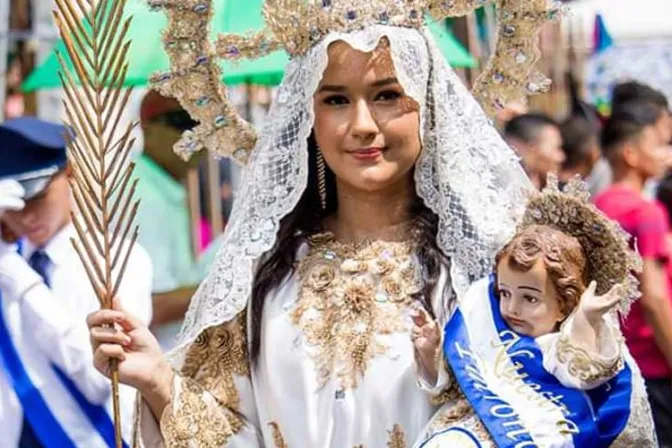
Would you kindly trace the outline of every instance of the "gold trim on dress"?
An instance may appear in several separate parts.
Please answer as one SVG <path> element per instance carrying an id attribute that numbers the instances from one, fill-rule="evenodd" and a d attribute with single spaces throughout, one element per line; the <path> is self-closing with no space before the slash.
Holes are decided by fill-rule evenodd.
<path id="1" fill-rule="evenodd" d="M 316 366 L 321 386 L 335 375 L 344 389 L 355 388 L 366 370 L 371 360 L 387 352 L 388 347 L 380 340 L 380 336 L 409 331 L 408 325 L 404 320 L 404 311 L 410 308 L 414 295 L 421 290 L 421 282 L 413 255 L 415 245 L 411 242 L 370 242 L 347 245 L 336 242 L 330 234 L 321 234 L 311 238 L 309 253 L 299 262 L 297 270 L 301 284 L 299 298 L 290 314 L 291 322 L 301 330 L 307 346 Z"/>

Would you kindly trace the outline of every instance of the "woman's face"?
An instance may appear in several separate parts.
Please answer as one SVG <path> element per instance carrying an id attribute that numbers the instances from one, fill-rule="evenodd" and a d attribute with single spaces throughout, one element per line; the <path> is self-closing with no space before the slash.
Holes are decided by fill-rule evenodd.
<path id="1" fill-rule="evenodd" d="M 414 100 L 407 96 L 397 79 L 388 46 L 385 42 L 371 53 L 362 53 L 339 41 L 330 45 L 328 52 L 329 62 L 314 98 L 315 121 L 314 130 L 317 143 L 327 164 L 336 175 L 338 187 L 356 191 L 379 192 L 397 187 L 402 183 L 409 182 L 412 170 L 421 149 L 419 134 L 419 106 Z"/>

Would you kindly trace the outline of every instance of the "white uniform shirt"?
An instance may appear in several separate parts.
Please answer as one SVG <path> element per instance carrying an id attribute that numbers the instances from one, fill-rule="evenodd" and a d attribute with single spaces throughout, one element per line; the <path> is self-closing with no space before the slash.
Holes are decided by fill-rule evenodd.
<path id="1" fill-rule="evenodd" d="M 52 364 L 58 366 L 76 385 L 89 402 L 95 405 L 104 405 L 112 417 L 112 403 L 110 381 L 95 370 L 85 316 L 99 308 L 99 303 L 91 287 L 83 266 L 69 239 L 76 234 L 71 224 L 56 234 L 43 249 L 51 261 L 47 274 L 51 288 L 41 283 L 27 290 L 22 297 L 12 297 L 10 292 L 3 290 L 1 304 L 5 322 L 17 351 L 32 382 L 38 388 L 53 414 L 76 446 L 86 448 L 106 447 L 104 442 L 54 372 Z M 136 245 L 131 254 L 118 294 L 123 308 L 147 324 L 151 318 L 151 263 L 145 251 Z M 17 446 L 22 428 L 23 410 L 6 372 L 0 367 L 0 446 L 9 448 Z M 129 442 L 134 406 L 134 390 L 123 386 L 120 392 L 124 439 Z M 24 243 L 23 256 L 27 261 L 36 248 Z M 28 276 L 34 272 L 29 268 L 16 270 Z"/>

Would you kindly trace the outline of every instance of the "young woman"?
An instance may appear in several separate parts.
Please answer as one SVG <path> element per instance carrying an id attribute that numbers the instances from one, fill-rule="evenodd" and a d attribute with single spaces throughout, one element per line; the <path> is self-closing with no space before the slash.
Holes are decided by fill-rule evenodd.
<path id="1" fill-rule="evenodd" d="M 464 12 L 479 2 L 405 2 L 380 0 L 364 4 L 348 0 L 309 2 L 267 1 L 265 15 L 272 34 L 220 39 L 218 49 L 229 55 L 258 55 L 282 45 L 292 56 L 266 122 L 257 139 L 217 262 L 193 299 L 185 323 L 181 344 L 168 362 L 149 331 L 122 310 L 95 312 L 89 319 L 97 366 L 105 372 L 111 358 L 119 359 L 120 380 L 139 389 L 143 399 L 138 420 L 140 441 L 146 446 L 404 447 L 412 445 L 435 411 L 450 380 L 438 353 L 414 349 L 411 328 L 420 307 L 443 325 L 450 313 L 456 294 L 462 294 L 469 282 L 488 274 L 496 250 L 513 231 L 522 192 L 531 186 L 513 152 L 502 140 L 479 105 L 454 74 L 423 24 L 426 8 L 440 16 Z M 178 70 L 160 78 L 162 93 L 177 95 L 203 125 L 179 145 L 187 150 L 201 143 L 230 148 L 235 140 L 245 141 L 248 131 L 235 115 L 218 116 L 221 110 L 209 103 L 217 94 L 203 77 L 209 60 L 187 57 L 178 38 L 190 30 L 202 34 L 195 21 L 209 10 L 159 2 L 169 6 L 173 28 L 166 35 L 167 48 Z M 508 5 L 517 11 L 503 31 L 502 45 L 515 44 L 520 52 L 533 50 L 536 26 L 547 17 L 546 2 L 523 0 Z M 531 54 L 511 72 L 511 77 L 526 75 Z M 501 78 L 490 73 L 482 87 L 501 83 Z M 499 99 L 492 91 L 488 105 Z M 117 329 L 103 328 L 115 322 Z"/>

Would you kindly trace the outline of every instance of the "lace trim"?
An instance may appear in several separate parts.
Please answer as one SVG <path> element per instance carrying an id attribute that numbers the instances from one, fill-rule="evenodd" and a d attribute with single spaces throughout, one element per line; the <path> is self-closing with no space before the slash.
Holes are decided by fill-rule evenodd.
<path id="1" fill-rule="evenodd" d="M 301 286 L 298 300 L 290 314 L 293 324 L 301 329 L 315 363 L 320 384 L 324 385 L 335 374 L 344 389 L 355 388 L 371 360 L 387 351 L 387 346 L 376 338 L 381 335 L 409 331 L 401 313 L 411 305 L 413 295 L 422 289 L 416 265 L 412 256 L 414 244 L 410 242 L 398 243 L 372 242 L 348 245 L 336 242 L 331 234 L 321 234 L 311 238 L 309 253 L 299 262 L 298 270 Z"/>
<path id="2" fill-rule="evenodd" d="M 626 354 L 627 358 L 627 363 L 632 372 L 632 382 L 633 390 L 631 395 L 630 410 L 630 417 L 625 428 L 614 442 L 612 443 L 611 448 L 629 448 L 633 447 L 644 448 L 654 448 L 658 447 L 653 420 L 644 382 L 638 367 L 629 354 Z"/>
<path id="3" fill-rule="evenodd" d="M 573 376 L 585 383 L 593 383 L 613 378 L 624 366 L 624 361 L 622 356 L 618 356 L 613 362 L 607 362 L 589 354 L 591 353 L 582 347 L 572 344 L 568 336 L 564 335 L 559 338 L 557 345 L 557 355 L 559 362 L 567 365 L 568 372 Z"/>

